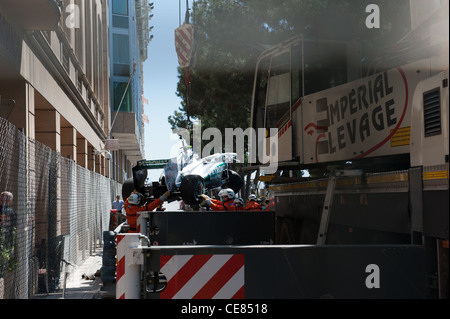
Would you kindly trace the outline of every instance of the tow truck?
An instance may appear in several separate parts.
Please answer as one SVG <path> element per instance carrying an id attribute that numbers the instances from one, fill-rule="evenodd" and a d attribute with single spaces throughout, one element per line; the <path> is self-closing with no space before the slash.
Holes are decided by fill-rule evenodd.
<path id="1" fill-rule="evenodd" d="M 343 245 L 356 245 L 361 248 L 370 245 L 402 245 L 406 248 L 420 247 L 425 257 L 407 265 L 412 268 L 424 261 L 425 265 L 422 279 L 427 284 L 422 296 L 437 298 L 448 298 L 449 182 L 448 164 L 449 144 L 448 63 L 448 34 L 440 37 L 439 30 L 448 23 L 447 5 L 430 17 L 426 25 L 413 31 L 393 48 L 385 50 L 385 54 L 362 79 L 355 75 L 362 73 L 358 66 L 350 63 L 325 64 L 339 54 L 339 49 L 349 52 L 349 48 L 335 41 L 312 41 L 299 36 L 264 52 L 259 59 L 255 78 L 253 106 L 251 119 L 253 129 L 278 127 L 277 153 L 274 159 L 279 166 L 276 174 L 264 175 L 262 163 L 247 167 L 247 182 L 255 171 L 259 182 L 263 182 L 276 216 L 276 244 L 299 244 L 328 245 L 337 249 Z M 257 147 L 271 149 L 271 135 Z M 318 55 L 314 52 L 329 52 L 329 57 Z M 320 82 L 309 80 L 319 73 Z"/>
<path id="2" fill-rule="evenodd" d="M 229 242 L 217 241 L 196 242 L 181 240 L 165 241 L 164 245 L 155 244 L 155 236 L 174 233 L 168 222 L 161 227 L 155 223 L 154 213 L 147 213 L 141 220 L 145 231 L 140 234 L 117 233 L 117 253 L 116 298 L 169 299 L 231 299 L 414 298 L 448 298 L 449 182 L 448 164 L 449 132 L 448 73 L 448 37 L 435 40 L 436 30 L 448 30 L 448 13 L 445 19 L 439 19 L 412 33 L 396 46 L 405 49 L 396 55 L 389 51 L 365 77 L 360 76 L 360 70 L 350 63 L 336 63 L 328 65 L 319 52 L 339 56 L 333 49 L 339 47 L 346 52 L 348 48 L 333 41 L 311 41 L 300 35 L 262 53 L 256 68 L 251 120 L 252 128 L 277 128 L 277 151 L 271 160 L 278 165 L 278 171 L 271 175 L 264 175 L 265 162 L 244 167 L 246 185 L 241 192 L 245 192 L 258 182 L 263 181 L 272 205 L 270 211 L 275 215 L 260 228 L 273 227 L 274 240 Z M 217 214 L 201 232 L 214 236 L 214 226 L 230 219 Z M 270 150 L 273 139 L 269 136 L 258 146 Z M 415 47 L 407 40 L 421 38 L 421 47 Z M 180 215 L 173 218 L 186 222 L 190 217 Z"/>

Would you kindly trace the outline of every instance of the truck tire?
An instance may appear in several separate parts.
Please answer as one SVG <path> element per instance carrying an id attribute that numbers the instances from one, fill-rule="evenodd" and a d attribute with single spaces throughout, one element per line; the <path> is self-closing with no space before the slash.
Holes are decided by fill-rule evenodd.
<path id="1" fill-rule="evenodd" d="M 187 175 L 182 178 L 181 184 L 180 188 L 181 196 L 184 202 L 189 205 L 194 205 L 199 204 L 203 199 L 199 196 L 205 193 L 205 184 L 204 180 L 201 176 L 197 175 Z"/>
<path id="2" fill-rule="evenodd" d="M 244 185 L 244 181 L 243 180 L 238 173 L 232 170 L 228 170 L 228 174 L 229 178 L 227 183 L 227 187 L 233 189 L 234 193 L 238 193 L 243 186 Z"/>
<path id="3" fill-rule="evenodd" d="M 283 245 L 290 244 L 295 244 L 296 242 L 296 235 L 294 229 L 294 225 L 291 219 L 289 218 L 283 218 L 281 222 L 280 228 L 279 239 L 279 244 Z"/>
<path id="4" fill-rule="evenodd" d="M 305 219 L 302 223 L 300 233 L 300 238 L 299 240 L 300 244 L 316 244 L 317 242 L 318 233 L 319 229 L 319 224 L 316 222 L 311 220 Z"/>

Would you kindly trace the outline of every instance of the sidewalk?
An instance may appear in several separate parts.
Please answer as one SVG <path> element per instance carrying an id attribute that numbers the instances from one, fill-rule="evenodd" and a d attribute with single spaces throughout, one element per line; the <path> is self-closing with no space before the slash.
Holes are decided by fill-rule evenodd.
<path id="1" fill-rule="evenodd" d="M 97 251 L 93 256 L 88 257 L 84 263 L 73 270 L 73 267 L 69 266 L 72 270 L 68 275 L 66 287 L 65 291 L 63 291 L 63 287 L 57 292 L 46 294 L 35 295 L 34 299 L 101 299 L 100 291 L 101 285 L 100 270 L 102 266 L 102 251 Z M 97 272 L 98 276 L 93 276 Z M 87 275 L 90 278 L 86 278 Z"/>

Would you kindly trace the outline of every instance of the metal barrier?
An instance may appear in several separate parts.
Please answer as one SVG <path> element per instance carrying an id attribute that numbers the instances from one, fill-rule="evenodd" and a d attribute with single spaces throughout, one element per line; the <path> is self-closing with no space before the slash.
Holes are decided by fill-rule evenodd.
<path id="1" fill-rule="evenodd" d="M 117 296 L 126 299 L 302 299 L 323 299 L 327 298 L 345 299 L 426 298 L 425 261 L 423 246 L 310 246 L 306 245 L 232 246 L 148 246 L 140 244 L 140 234 L 131 234 L 118 241 L 118 251 L 124 251 L 120 256 L 119 268 L 122 274 L 118 281 Z M 141 286 L 139 279 L 139 273 L 144 278 Z M 127 285 L 121 285 L 122 278 Z"/>
<path id="2" fill-rule="evenodd" d="M 141 228 L 146 234 L 117 234 L 117 269 L 116 298 L 127 299 L 297 299 L 344 298 L 426 298 L 427 292 L 425 273 L 425 252 L 423 246 L 403 245 L 357 245 L 353 246 L 323 245 L 261 245 L 254 242 L 263 242 L 272 235 L 273 215 L 262 212 L 251 214 L 243 212 L 228 213 L 204 212 L 147 212 L 141 214 Z M 238 236 L 247 231 L 251 235 L 247 238 Z M 230 237 L 237 244 L 230 245 Z"/>
<path id="3" fill-rule="evenodd" d="M 12 201 L 0 203 L 0 299 L 28 299 L 39 293 L 50 293 L 63 288 L 63 259 L 79 266 L 102 245 L 102 232 L 108 228 L 111 205 L 115 195 L 120 194 L 121 185 L 101 175 L 79 166 L 73 161 L 65 158 L 39 142 L 28 138 L 15 127 L 4 119 L 0 117 L 0 193 L 4 193 L 6 198 L 12 197 Z"/>
<path id="4" fill-rule="evenodd" d="M 249 245 L 272 244 L 275 240 L 275 215 L 273 211 L 231 211 L 227 212 L 203 211 L 198 212 L 168 211 L 160 212 L 156 211 L 154 212 L 143 212 L 139 213 L 138 222 L 138 228 L 141 233 L 149 237 L 152 245 Z"/>

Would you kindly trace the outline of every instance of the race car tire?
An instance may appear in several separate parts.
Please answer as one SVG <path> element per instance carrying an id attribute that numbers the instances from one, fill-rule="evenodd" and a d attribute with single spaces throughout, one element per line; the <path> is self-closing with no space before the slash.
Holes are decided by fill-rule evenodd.
<path id="1" fill-rule="evenodd" d="M 122 188 L 122 199 L 125 201 L 131 194 L 134 190 L 135 188 L 133 180 L 133 178 L 131 178 L 124 181 Z"/>
<path id="2" fill-rule="evenodd" d="M 229 179 L 227 183 L 227 187 L 233 189 L 233 190 L 235 193 L 239 192 L 242 187 L 243 187 L 244 183 L 243 179 L 242 179 L 238 173 L 232 170 L 228 170 Z"/>
<path id="3" fill-rule="evenodd" d="M 204 180 L 201 176 L 197 175 L 187 175 L 182 178 L 180 188 L 181 196 L 184 202 L 189 205 L 194 205 L 199 204 L 203 199 L 199 196 L 205 193 L 205 184 Z"/>

